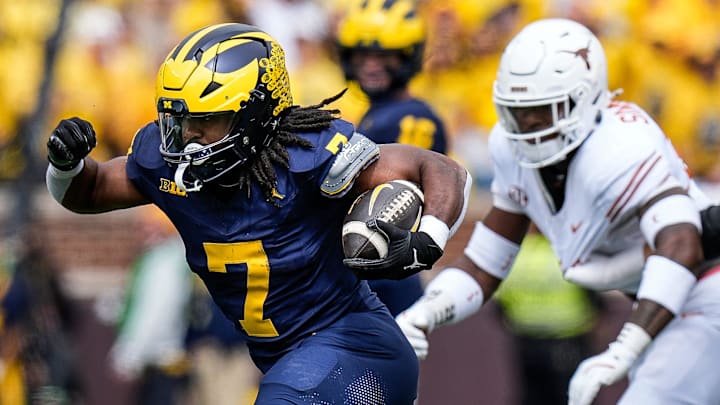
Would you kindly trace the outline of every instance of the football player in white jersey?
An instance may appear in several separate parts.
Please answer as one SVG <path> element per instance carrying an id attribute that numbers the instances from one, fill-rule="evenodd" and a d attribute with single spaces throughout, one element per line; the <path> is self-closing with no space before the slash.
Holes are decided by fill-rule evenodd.
<path id="1" fill-rule="evenodd" d="M 619 289 L 636 298 L 631 314 L 614 342 L 603 352 L 582 362 L 569 383 L 569 405 L 591 404 L 600 388 L 628 376 L 631 382 L 620 400 L 620 404 L 720 404 L 720 270 L 705 263 L 702 248 L 700 211 L 711 203 L 698 189 L 663 132 L 645 112 L 635 104 L 613 100 L 614 94 L 608 90 L 606 58 L 600 42 L 586 27 L 567 19 L 546 19 L 530 23 L 510 41 L 502 56 L 492 94 L 500 120 L 491 133 L 489 141 L 495 176 L 492 185 L 493 205 L 484 220 L 478 223 L 462 255 L 428 284 L 423 297 L 396 318 L 421 359 L 428 354 L 427 334 L 438 326 L 458 322 L 476 312 L 503 280 L 510 269 L 531 220 L 551 242 L 561 264 L 566 279 L 596 290 Z"/>

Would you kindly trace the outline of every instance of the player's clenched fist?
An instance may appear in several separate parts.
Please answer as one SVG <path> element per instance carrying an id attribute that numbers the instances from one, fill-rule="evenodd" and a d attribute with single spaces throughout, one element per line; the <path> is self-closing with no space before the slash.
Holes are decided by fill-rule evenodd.
<path id="1" fill-rule="evenodd" d="M 343 263 L 354 270 L 362 279 L 392 279 L 396 280 L 403 279 L 420 271 L 431 269 L 433 264 L 442 256 L 443 251 L 428 233 L 422 231 L 410 232 L 390 223 L 373 219 L 367 223 L 369 228 L 382 233 L 389 242 L 387 257 L 379 259 L 368 259 L 356 258 L 344 259 Z"/>
<path id="2" fill-rule="evenodd" d="M 96 146 L 96 135 L 91 123 L 78 117 L 61 120 L 51 134 L 47 144 L 48 152 L 48 159 L 52 165 L 58 169 L 66 171 L 75 168 L 83 158 L 89 154 L 92 149 Z"/>

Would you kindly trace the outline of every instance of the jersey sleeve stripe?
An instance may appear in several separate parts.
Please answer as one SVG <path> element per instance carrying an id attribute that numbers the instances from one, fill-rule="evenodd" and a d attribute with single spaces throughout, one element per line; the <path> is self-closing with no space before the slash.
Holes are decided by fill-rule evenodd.
<path id="1" fill-rule="evenodd" d="M 656 152 L 654 152 L 638 167 L 622 193 L 615 201 L 605 216 L 612 222 L 617 218 L 639 188 L 642 183 L 657 164 L 663 157 Z M 649 166 L 645 169 L 646 164 L 652 160 Z"/>
<path id="2" fill-rule="evenodd" d="M 611 212 L 615 209 L 622 199 L 624 199 L 625 195 L 628 191 L 639 174 L 642 170 L 645 165 L 652 157 L 656 155 L 656 152 L 653 152 L 646 160 L 642 162 L 633 175 L 630 180 L 630 181 L 623 191 L 614 202 L 605 216 L 609 216 Z"/>

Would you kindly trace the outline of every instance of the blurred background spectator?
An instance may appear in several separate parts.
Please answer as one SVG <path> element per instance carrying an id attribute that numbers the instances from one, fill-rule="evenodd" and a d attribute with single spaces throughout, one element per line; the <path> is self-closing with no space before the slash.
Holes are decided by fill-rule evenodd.
<path id="1" fill-rule="evenodd" d="M 244 343 L 231 322 L 226 319 L 212 300 L 201 281 L 190 270 L 185 260 L 185 251 L 180 237 L 162 212 L 154 206 L 141 207 L 138 217 L 142 249 L 131 265 L 130 274 L 125 285 L 122 304 L 117 318 L 111 320 L 116 327 L 116 336 L 108 355 L 109 365 L 119 384 L 126 386 L 130 394 L 129 403 L 149 405 L 251 403 L 254 398 L 258 375 L 251 363 Z"/>
<path id="2" fill-rule="evenodd" d="M 524 239 L 511 272 L 494 296 L 498 302 L 502 320 L 514 337 L 514 347 L 518 361 L 520 401 L 522 405 L 553 405 L 566 403 L 570 379 L 581 361 L 601 350 L 601 346 L 595 348 L 591 334 L 597 320 L 601 302 L 597 295 L 563 279 L 559 262 L 548 241 L 532 224 L 528 234 Z"/>
<path id="3" fill-rule="evenodd" d="M 123 382 L 134 385 L 133 403 L 167 405 L 185 403 L 182 399 L 188 397 L 189 377 L 189 366 L 185 340 L 188 329 L 193 275 L 185 262 L 184 247 L 180 238 L 160 210 L 153 206 L 141 209 L 147 214 L 141 215 L 139 236 L 142 240 L 142 250 L 132 264 L 124 295 L 121 313 L 117 325 L 116 337 L 110 350 L 109 361 L 113 373 Z"/>
<path id="4" fill-rule="evenodd" d="M 335 33 L 336 56 L 348 83 L 359 87 L 367 102 L 363 102 L 365 111 L 358 121 L 354 122 L 358 131 L 377 143 L 399 143 L 410 144 L 443 154 L 447 154 L 447 134 L 443 122 L 427 103 L 410 92 L 407 84 L 422 70 L 427 33 L 425 22 L 412 1 L 398 0 L 373 3 L 362 1 L 352 2 L 337 25 Z M 423 295 L 423 281 L 419 273 L 401 280 L 368 280 L 370 287 L 387 307 L 392 315 L 397 316 Z"/>
<path id="5" fill-rule="evenodd" d="M 117 314 L 130 278 L 132 264 L 145 253 L 141 235 L 133 234 L 131 224 L 142 219 L 140 212 L 112 213 L 90 219 L 61 211 L 47 196 L 43 180 L 46 135 L 59 119 L 79 114 L 97 123 L 99 146 L 93 153 L 102 157 L 125 154 L 136 127 L 155 118 L 154 83 L 157 68 L 174 43 L 191 30 L 226 20 L 256 24 L 281 40 L 287 52 L 296 103 L 312 104 L 349 86 L 349 90 L 336 104 L 348 120 L 357 124 L 369 106 L 358 86 L 345 83 L 333 46 L 336 26 L 349 3 L 337 0 L 0 0 L 0 57 L 5 63 L 5 74 L 0 75 L 0 294 L 3 304 L 0 320 L 0 404 L 26 403 L 41 394 L 59 401 L 80 398 L 84 404 L 134 403 L 130 391 L 107 371 L 113 342 L 122 342 L 123 331 L 96 309 L 115 302 L 104 310 Z M 447 126 L 449 155 L 463 162 L 474 174 L 476 189 L 472 206 L 457 240 L 464 238 L 473 221 L 485 213 L 490 172 L 485 138 L 496 118 L 491 98 L 491 87 L 499 53 L 506 42 L 524 23 L 541 17 L 558 16 L 574 18 L 592 27 L 603 43 L 610 61 L 610 89 L 620 88 L 657 120 L 703 186 L 717 195 L 720 180 L 720 1 L 706 0 L 416 0 L 429 29 L 422 70 L 410 83 L 410 90 L 430 104 Z M 502 329 L 492 311 L 485 311 L 473 321 L 434 335 L 434 352 L 421 366 L 420 404 L 477 402 L 518 404 L 518 368 L 510 331 Z M 183 345 L 189 360 L 187 395 L 196 403 L 217 403 L 218 399 L 203 396 L 213 369 L 238 366 L 228 386 L 238 389 L 230 397 L 252 402 L 252 385 L 256 379 L 242 343 L 231 340 L 233 323 L 214 317 L 220 329 L 187 335 Z M 630 301 L 612 293 L 601 296 L 609 306 L 591 332 L 596 342 L 615 333 Z M 191 290 L 189 326 L 210 327 L 191 314 L 213 314 L 213 305 Z M 490 375 L 491 385 L 478 388 L 476 375 Z M 482 351 L 473 343 L 483 339 L 494 352 Z M 78 240 L 77 227 L 87 229 L 88 240 Z M 461 247 L 451 243 L 446 255 L 459 254 Z"/>
<path id="6" fill-rule="evenodd" d="M 78 354 L 73 346 L 71 336 L 75 326 L 69 298 L 61 288 L 56 265 L 50 259 L 45 248 L 45 242 L 41 228 L 32 224 L 14 238 L 4 239 L 0 245 L 0 403 L 14 405 L 29 403 L 46 404 L 70 404 L 80 402 L 82 398 L 76 367 L 76 358 Z"/>

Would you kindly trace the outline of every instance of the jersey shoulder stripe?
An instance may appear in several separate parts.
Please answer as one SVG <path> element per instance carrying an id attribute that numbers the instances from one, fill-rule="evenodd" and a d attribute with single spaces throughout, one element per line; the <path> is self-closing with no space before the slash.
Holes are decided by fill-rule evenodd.
<path id="1" fill-rule="evenodd" d="M 636 169 L 619 196 L 613 203 L 605 216 L 612 222 L 616 219 L 623 209 L 632 198 L 637 191 L 641 184 L 645 181 L 661 159 L 663 158 L 657 151 L 653 151 L 650 156 L 641 163 Z"/>

